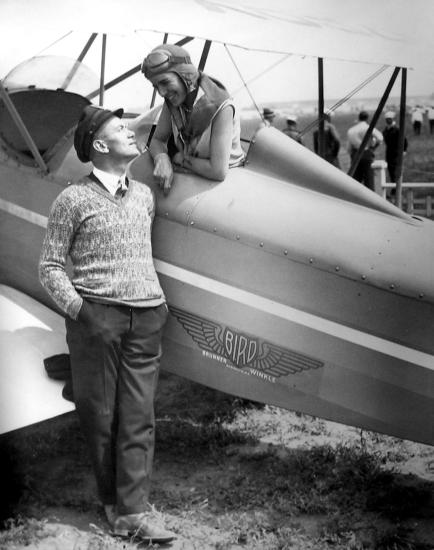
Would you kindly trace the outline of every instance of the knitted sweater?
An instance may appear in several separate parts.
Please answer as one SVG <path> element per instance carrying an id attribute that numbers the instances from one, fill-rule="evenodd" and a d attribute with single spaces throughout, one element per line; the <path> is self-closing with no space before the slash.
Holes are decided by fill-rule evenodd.
<path id="1" fill-rule="evenodd" d="M 39 263 L 39 276 L 42 285 L 60 308 L 73 319 L 77 318 L 84 297 L 96 301 L 142 307 L 157 306 L 165 301 L 153 263 L 151 241 L 151 228 L 155 209 L 153 192 L 145 185 L 130 179 L 128 190 L 122 198 L 115 197 L 97 183 L 85 177 L 81 182 L 70 185 L 59 194 L 52 206 Z M 66 266 L 68 255 L 72 261 L 73 273 L 71 278 L 67 275 Z"/>

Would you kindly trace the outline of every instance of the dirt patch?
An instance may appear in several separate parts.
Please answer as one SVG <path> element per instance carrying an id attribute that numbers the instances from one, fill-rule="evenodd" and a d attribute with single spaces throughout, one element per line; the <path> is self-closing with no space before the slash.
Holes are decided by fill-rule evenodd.
<path id="1" fill-rule="evenodd" d="M 168 528 L 178 532 L 179 540 L 165 547 L 173 550 L 205 550 L 368 549 L 434 549 L 434 448 L 347 427 L 272 407 L 262 406 L 230 397 L 165 373 L 161 379 L 157 405 L 157 445 L 154 466 L 152 502 L 163 515 Z M 96 495 L 94 479 L 75 413 L 8 435 L 2 439 L 2 456 L 7 458 L 2 483 L 2 517 L 9 518 L 0 534 L 0 549 L 78 550 L 143 548 L 135 542 L 111 538 Z"/>

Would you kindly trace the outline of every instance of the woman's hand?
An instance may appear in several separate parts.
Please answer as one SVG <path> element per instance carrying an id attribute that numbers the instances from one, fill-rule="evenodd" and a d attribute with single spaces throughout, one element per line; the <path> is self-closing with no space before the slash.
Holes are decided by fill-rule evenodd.
<path id="1" fill-rule="evenodd" d="M 181 166 L 183 165 L 184 158 L 184 154 L 181 152 L 177 152 L 173 157 L 172 160 L 174 165 Z"/>
<path id="2" fill-rule="evenodd" d="M 190 157 L 182 152 L 177 152 L 172 159 L 175 170 L 178 173 L 185 173 L 183 174 L 191 173 L 192 169 L 191 162 L 191 157 Z"/>
<path id="3" fill-rule="evenodd" d="M 172 184 L 173 178 L 173 171 L 172 164 L 169 157 L 166 153 L 158 153 L 154 158 L 154 170 L 153 174 L 160 188 L 162 188 L 165 196 L 167 196 L 170 190 Z"/>

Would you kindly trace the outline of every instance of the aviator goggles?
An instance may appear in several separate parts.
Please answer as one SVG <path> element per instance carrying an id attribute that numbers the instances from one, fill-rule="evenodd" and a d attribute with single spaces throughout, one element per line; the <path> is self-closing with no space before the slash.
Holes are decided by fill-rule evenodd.
<path id="1" fill-rule="evenodd" d="M 141 67 L 141 72 L 144 73 L 148 70 L 154 71 L 155 69 L 164 70 L 166 64 L 168 69 L 171 64 L 177 64 L 181 63 L 186 64 L 191 64 L 190 56 L 175 56 L 163 50 L 158 50 L 160 51 L 151 52 L 144 60 Z"/>

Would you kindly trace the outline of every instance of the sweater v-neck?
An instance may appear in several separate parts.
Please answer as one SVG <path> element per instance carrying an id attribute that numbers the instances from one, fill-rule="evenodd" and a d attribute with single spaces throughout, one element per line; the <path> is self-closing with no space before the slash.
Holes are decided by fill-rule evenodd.
<path id="1" fill-rule="evenodd" d="M 90 186 L 100 194 L 108 199 L 112 202 L 119 206 L 122 206 L 129 196 L 131 187 L 132 187 L 132 183 L 131 179 L 128 179 L 128 185 L 123 196 L 121 197 L 116 197 L 111 194 L 108 190 L 99 180 L 94 174 L 88 175 L 88 179 Z"/>

